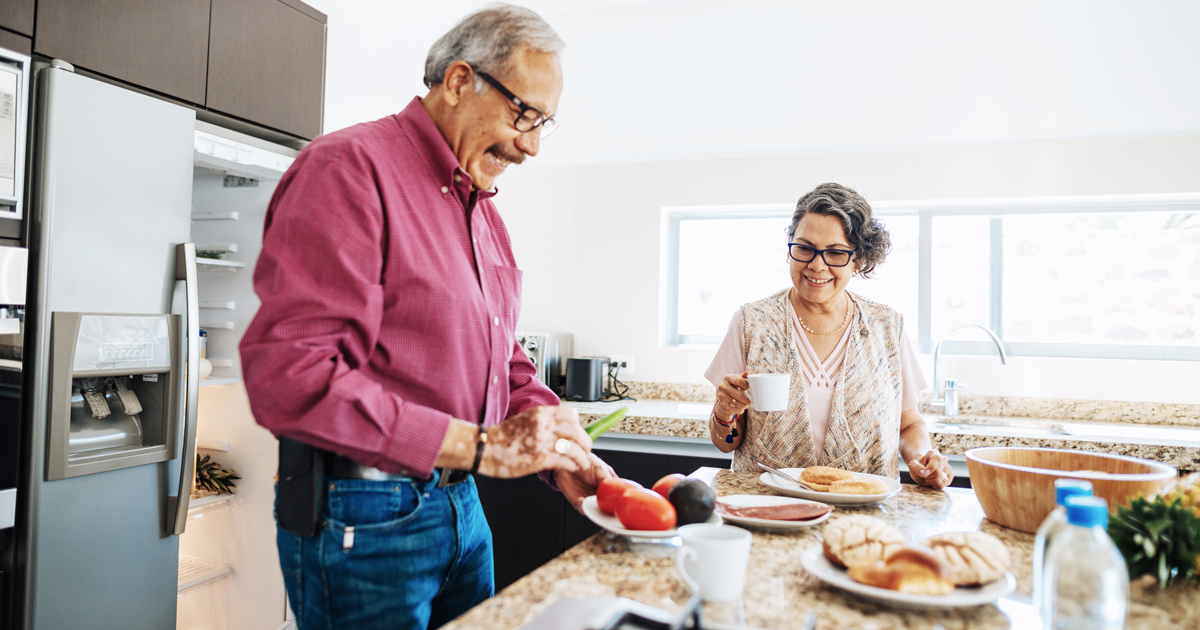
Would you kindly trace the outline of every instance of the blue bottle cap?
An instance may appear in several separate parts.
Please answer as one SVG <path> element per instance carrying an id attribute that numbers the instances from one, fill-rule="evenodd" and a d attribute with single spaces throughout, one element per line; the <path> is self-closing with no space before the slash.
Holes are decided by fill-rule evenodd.
<path id="1" fill-rule="evenodd" d="M 1093 488 L 1090 482 L 1082 480 L 1062 478 L 1055 481 L 1056 497 L 1056 503 L 1059 505 L 1065 505 L 1066 498 L 1072 496 L 1091 496 L 1093 493 Z"/>
<path id="2" fill-rule="evenodd" d="M 1100 526 L 1107 529 L 1108 521 L 1108 510 L 1106 501 L 1102 498 L 1091 496 L 1072 496 L 1065 500 L 1068 522 L 1072 525 L 1087 527 Z"/>

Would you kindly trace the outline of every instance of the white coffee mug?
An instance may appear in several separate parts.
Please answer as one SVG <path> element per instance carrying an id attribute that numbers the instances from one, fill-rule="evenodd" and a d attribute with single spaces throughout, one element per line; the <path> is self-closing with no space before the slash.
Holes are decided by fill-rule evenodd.
<path id="1" fill-rule="evenodd" d="M 725 525 L 700 523 L 682 526 L 677 531 L 683 543 L 676 557 L 677 568 L 685 582 L 693 592 L 699 592 L 703 599 L 717 602 L 732 601 L 741 597 L 744 586 L 752 539 L 751 533 L 741 528 Z"/>
<path id="2" fill-rule="evenodd" d="M 763 373 L 761 374 L 750 374 L 747 378 L 749 383 L 752 406 L 756 411 L 764 412 L 781 411 L 787 410 L 790 386 L 790 373 Z"/>

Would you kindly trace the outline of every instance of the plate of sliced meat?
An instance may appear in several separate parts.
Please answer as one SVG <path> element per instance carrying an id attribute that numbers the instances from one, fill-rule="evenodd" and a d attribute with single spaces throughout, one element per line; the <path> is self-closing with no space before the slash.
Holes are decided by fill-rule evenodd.
<path id="1" fill-rule="evenodd" d="M 748 495 L 743 494 L 718 497 L 715 511 L 728 523 L 774 530 L 790 530 L 807 528 L 827 520 L 834 508 L 824 503 L 809 500 L 768 495 Z"/>

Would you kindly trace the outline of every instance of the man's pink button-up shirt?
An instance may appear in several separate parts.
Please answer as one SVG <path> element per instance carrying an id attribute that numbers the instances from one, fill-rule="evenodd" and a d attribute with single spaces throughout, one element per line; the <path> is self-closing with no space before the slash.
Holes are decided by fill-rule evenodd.
<path id="1" fill-rule="evenodd" d="M 288 436 L 387 471 L 427 477 L 432 471 L 451 417 L 492 425 L 536 405 L 559 405 L 559 399 L 536 378 L 535 368 L 516 342 L 514 333 L 520 310 L 521 277 L 512 255 L 509 236 L 488 192 L 472 192 L 470 180 L 417 97 L 401 113 L 322 136 L 305 148 L 279 183 L 266 215 L 263 247 L 253 277 L 262 305 L 239 345 L 245 382 L 255 420 L 278 436 Z"/>

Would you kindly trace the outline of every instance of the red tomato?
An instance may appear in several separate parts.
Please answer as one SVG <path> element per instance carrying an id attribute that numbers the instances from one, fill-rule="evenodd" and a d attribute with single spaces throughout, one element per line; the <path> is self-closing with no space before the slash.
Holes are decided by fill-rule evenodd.
<path id="1" fill-rule="evenodd" d="M 644 488 L 636 482 L 627 479 L 609 478 L 605 478 L 600 484 L 597 490 L 597 499 L 598 507 L 604 512 L 608 514 L 615 514 L 618 505 L 621 500 L 623 495 L 627 490 Z"/>
<path id="2" fill-rule="evenodd" d="M 676 523 L 676 512 L 671 503 L 657 493 L 643 489 L 628 489 L 617 507 L 616 515 L 623 527 L 633 530 L 659 531 L 671 529 Z"/>
<path id="3" fill-rule="evenodd" d="M 670 491 L 676 483 L 686 478 L 683 474 L 676 473 L 665 476 L 659 480 L 653 485 L 652 490 L 660 495 L 664 498 L 667 498 Z"/>

